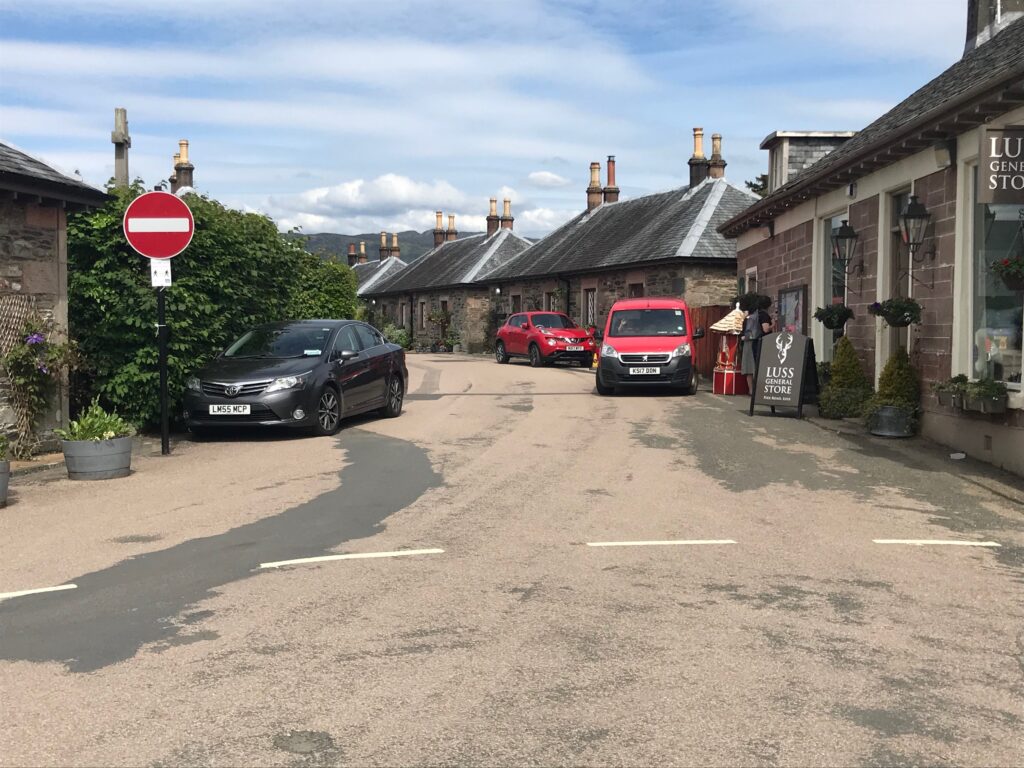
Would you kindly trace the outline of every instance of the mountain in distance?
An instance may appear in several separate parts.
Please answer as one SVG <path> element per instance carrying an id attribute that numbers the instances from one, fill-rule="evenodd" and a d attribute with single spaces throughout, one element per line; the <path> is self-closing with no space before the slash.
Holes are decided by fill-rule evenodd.
<path id="1" fill-rule="evenodd" d="M 350 235 L 335 233 L 321 233 L 296 235 L 306 239 L 306 248 L 309 252 L 322 255 L 337 255 L 342 262 L 347 262 L 348 245 L 354 242 L 358 248 L 359 241 L 366 242 L 366 253 L 369 261 L 376 261 L 379 257 L 380 237 L 379 233 Z M 418 232 L 410 230 L 398 233 L 401 259 L 407 263 L 417 260 L 433 248 L 433 230 Z M 479 233 L 460 233 L 460 237 Z M 387 233 L 389 246 L 391 241 L 391 233 Z"/>

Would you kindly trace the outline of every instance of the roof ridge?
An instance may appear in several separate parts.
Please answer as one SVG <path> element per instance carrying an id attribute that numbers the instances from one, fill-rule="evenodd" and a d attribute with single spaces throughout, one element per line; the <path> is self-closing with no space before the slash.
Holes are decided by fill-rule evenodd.
<path id="1" fill-rule="evenodd" d="M 730 185 L 723 179 L 713 179 L 711 190 L 690 229 L 677 250 L 676 257 L 690 257 L 699 242 L 722 198 Z"/>

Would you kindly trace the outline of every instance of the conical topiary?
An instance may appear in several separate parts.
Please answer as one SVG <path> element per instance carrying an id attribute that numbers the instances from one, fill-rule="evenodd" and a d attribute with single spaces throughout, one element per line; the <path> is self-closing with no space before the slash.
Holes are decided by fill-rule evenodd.
<path id="1" fill-rule="evenodd" d="M 819 412 L 822 417 L 834 419 L 860 416 L 866 403 L 872 394 L 872 384 L 863 371 L 860 360 L 848 336 L 843 336 L 836 345 L 831 366 L 831 376 L 829 382 L 819 397 Z"/>
<path id="2" fill-rule="evenodd" d="M 888 405 L 906 407 L 915 410 L 919 407 L 921 395 L 919 378 L 910 361 L 908 354 L 904 348 L 900 348 L 896 354 L 892 356 L 883 369 L 879 379 L 879 384 L 877 392 L 870 402 L 872 406 Z"/>

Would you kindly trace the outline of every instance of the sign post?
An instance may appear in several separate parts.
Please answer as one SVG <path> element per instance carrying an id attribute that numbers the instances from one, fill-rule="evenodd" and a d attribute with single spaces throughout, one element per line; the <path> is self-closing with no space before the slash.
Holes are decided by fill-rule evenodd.
<path id="1" fill-rule="evenodd" d="M 812 340 L 801 334 L 785 331 L 765 335 L 761 340 L 761 351 L 750 402 L 749 415 L 753 417 L 755 406 L 768 406 L 774 415 L 776 407 L 787 407 L 796 408 L 798 417 L 802 417 L 804 403 L 815 401 L 818 391 L 817 371 Z"/>
<path id="2" fill-rule="evenodd" d="M 167 379 L 167 352 L 168 332 L 165 315 L 165 289 L 172 284 L 170 259 L 179 254 L 188 246 L 194 233 L 194 219 L 188 206 L 176 196 L 167 192 L 155 191 L 138 196 L 127 208 L 124 216 L 123 229 L 129 245 L 141 255 L 151 259 L 151 283 L 157 291 L 157 321 L 161 435 L 161 454 L 170 454 Z"/>

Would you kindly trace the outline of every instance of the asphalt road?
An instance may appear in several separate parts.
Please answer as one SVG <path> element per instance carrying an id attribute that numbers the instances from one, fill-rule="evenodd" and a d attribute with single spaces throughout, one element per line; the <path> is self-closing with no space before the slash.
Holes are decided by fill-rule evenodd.
<path id="1" fill-rule="evenodd" d="M 411 389 L 402 418 L 350 422 L 336 439 L 293 439 L 268 435 L 178 446 L 172 458 L 140 457 L 131 478 L 81 484 L 45 476 L 18 478 L 12 505 L 0 514 L 0 593 L 74 584 L 77 588 L 0 600 L 0 765 L 985 765 L 1021 765 L 1024 708 L 1024 486 L 969 462 L 955 462 L 924 442 L 895 443 L 835 434 L 792 418 L 748 417 L 739 399 L 648 394 L 599 399 L 589 371 L 502 366 L 477 357 L 411 355 Z M 424 554 L 260 566 L 285 560 L 411 550 Z M 998 546 L 886 544 L 878 540 L 947 541 Z"/>

